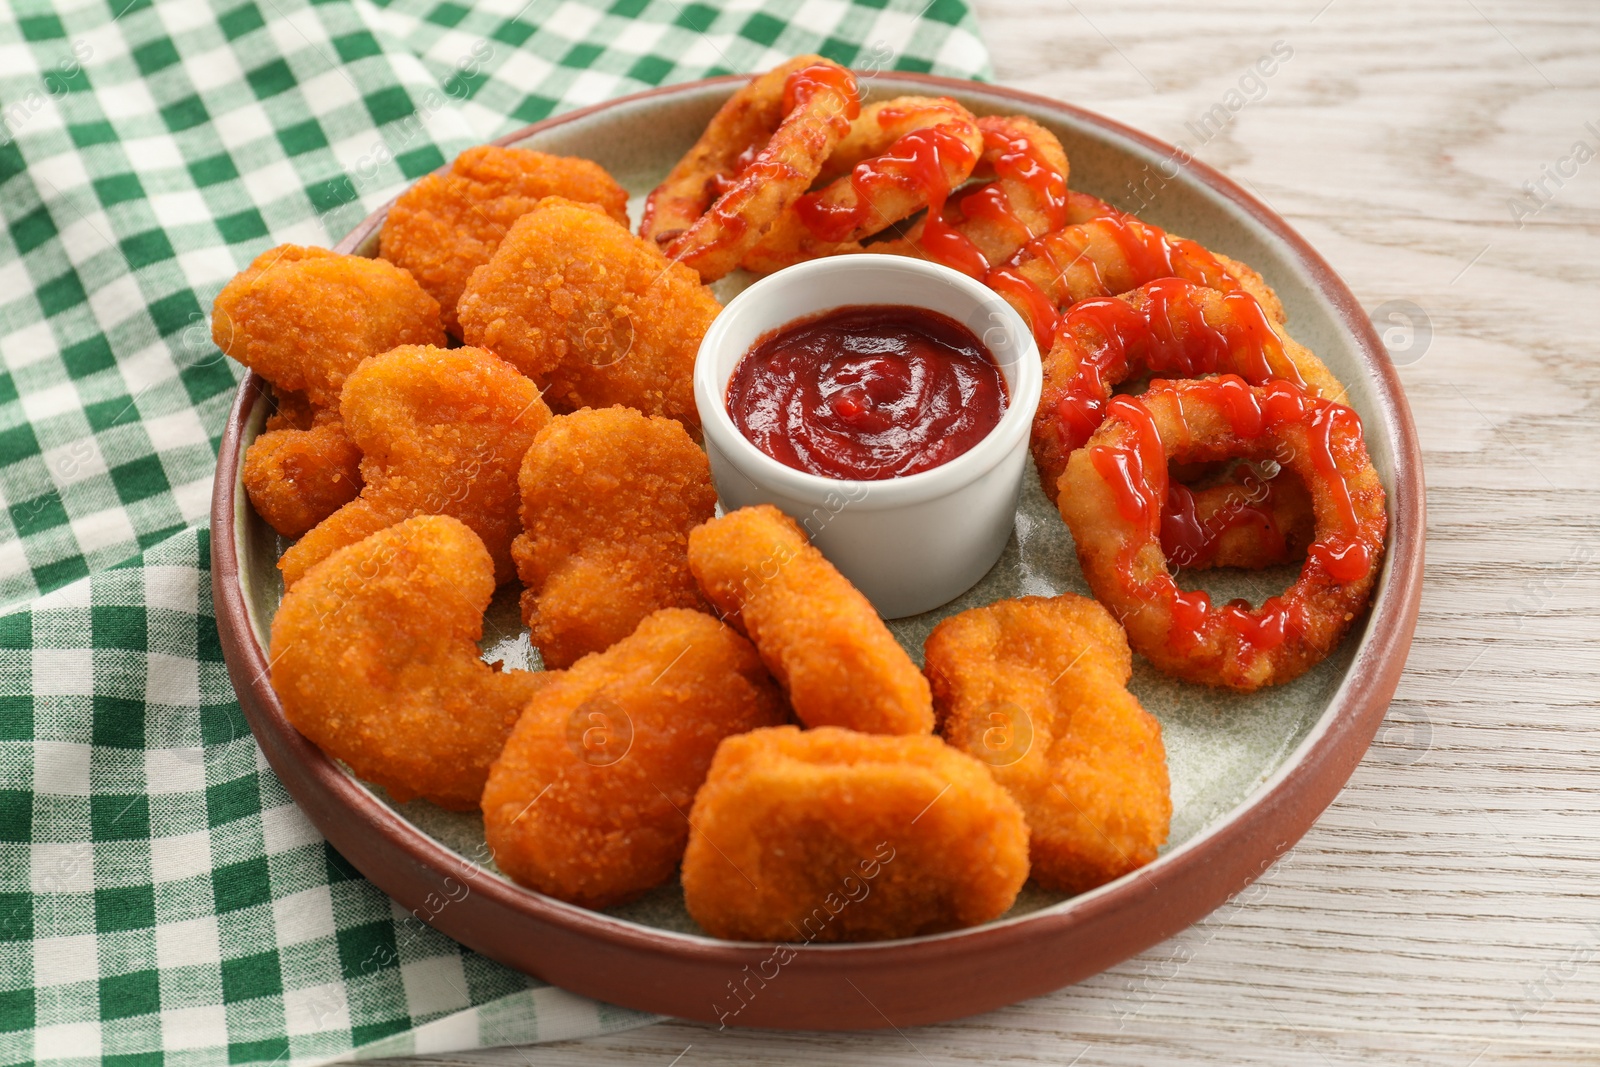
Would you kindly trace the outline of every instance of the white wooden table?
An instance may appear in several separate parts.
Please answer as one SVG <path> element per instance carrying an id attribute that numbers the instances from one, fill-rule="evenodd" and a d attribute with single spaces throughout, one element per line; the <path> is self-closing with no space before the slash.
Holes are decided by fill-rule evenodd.
<path id="1" fill-rule="evenodd" d="M 1083 105 L 1169 140 L 1185 140 L 1255 62 L 1281 41 L 1293 54 L 1197 153 L 1259 194 L 1319 247 L 1371 312 L 1384 307 L 1390 336 L 1426 450 L 1430 521 L 1427 580 L 1415 646 L 1387 722 L 1350 784 L 1306 837 L 1253 888 L 1198 926 L 1095 979 L 1024 1004 L 948 1025 L 868 1034 L 750 1033 L 676 1022 L 591 1041 L 480 1053 L 432 1061 L 518 1065 L 700 1065 L 761 1063 L 1296 1064 L 1600 1062 L 1600 430 L 1600 160 L 1579 162 L 1600 152 L 1600 6 L 1520 0 L 1287 0 L 1283 3 L 1076 0 L 978 0 L 999 81 Z"/>

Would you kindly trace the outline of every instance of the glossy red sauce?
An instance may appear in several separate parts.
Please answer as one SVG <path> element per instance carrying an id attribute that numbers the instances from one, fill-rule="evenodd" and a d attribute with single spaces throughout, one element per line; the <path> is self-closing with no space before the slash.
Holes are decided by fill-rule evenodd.
<path id="1" fill-rule="evenodd" d="M 1044 232 L 1050 232 L 1067 224 L 1067 200 L 1066 179 L 1027 137 L 990 129 L 984 132 L 986 154 L 992 157 L 996 178 L 1014 183 L 1028 189 L 1045 216 Z M 968 210 L 965 199 L 962 210 L 975 217 L 982 213 L 981 206 Z"/>
<path id="2" fill-rule="evenodd" d="M 988 349 L 969 329 L 947 316 L 917 306 L 847 306 L 794 322 L 760 339 L 740 361 L 728 385 L 727 408 L 740 432 L 763 452 L 792 468 L 828 477 L 855 480 L 878 480 L 917 473 L 943 464 L 972 448 L 998 425 L 1008 403 L 1004 380 Z"/>
<path id="3" fill-rule="evenodd" d="M 831 91 L 837 93 L 846 101 L 846 105 L 836 122 L 844 122 L 844 128 L 859 115 L 859 100 L 856 80 L 848 70 L 827 64 L 813 64 L 800 69 L 789 75 L 784 84 L 782 107 L 786 115 L 808 103 L 820 91 Z"/>
<path id="4" fill-rule="evenodd" d="M 989 268 L 988 260 L 972 241 L 947 221 L 941 201 L 937 214 L 931 204 L 916 245 L 929 259 L 962 272 L 973 278 L 982 279 Z"/>
<path id="5" fill-rule="evenodd" d="M 761 158 L 767 143 L 762 141 L 748 145 L 723 172 L 712 176 L 707 188 L 713 200 L 704 213 L 721 223 L 720 238 L 706 245 L 708 249 L 724 247 L 739 239 L 749 227 L 742 214 L 748 200 L 764 184 L 798 177 L 796 169 L 781 160 Z M 785 116 L 806 105 L 820 92 L 836 92 L 846 104 L 831 116 L 830 123 L 837 138 L 848 132 L 851 121 L 860 114 L 856 80 L 849 71 L 824 64 L 814 64 L 791 73 L 785 81 L 781 109 Z M 745 195 L 722 199 L 735 190 L 741 190 Z M 646 203 L 646 226 L 652 204 Z"/>
<path id="6" fill-rule="evenodd" d="M 1222 294 L 1223 313 L 1216 325 L 1207 320 L 1197 286 L 1181 279 L 1165 278 L 1143 286 L 1147 302 L 1138 310 L 1128 300 L 1110 297 L 1081 301 L 1070 308 L 1058 326 L 1076 341 L 1078 361 L 1054 410 L 1064 451 L 1080 448 L 1104 419 L 1111 389 L 1140 370 L 1189 378 L 1228 370 L 1255 384 L 1282 377 L 1303 389 L 1307 384 L 1283 351 L 1282 343 L 1256 299 L 1242 290 Z"/>
<path id="7" fill-rule="evenodd" d="M 1239 486 L 1224 506 L 1204 517 L 1199 514 L 1195 495 L 1186 485 L 1170 481 L 1161 523 L 1161 546 L 1169 561 L 1180 566 L 1200 566 L 1210 562 L 1216 555 L 1222 538 L 1229 532 L 1240 527 L 1254 525 L 1278 533 L 1272 514 L 1249 500 Z M 1276 540 L 1281 550 L 1281 533 Z"/>
<path id="8" fill-rule="evenodd" d="M 956 206 L 961 218 L 993 222 L 1011 229 L 1019 245 L 1035 235 L 1029 225 L 1017 215 L 1012 196 L 1015 188 L 1025 189 L 1046 219 L 1041 233 L 1056 230 L 1065 224 L 1067 195 L 1065 179 L 1027 137 L 985 128 L 983 158 L 992 163 L 996 179 L 961 197 Z M 934 260 L 981 280 L 992 265 L 975 244 L 949 222 L 942 203 L 936 212 L 931 204 L 917 246 Z"/>
<path id="9" fill-rule="evenodd" d="M 1122 581 L 1130 591 L 1163 599 L 1170 610 L 1169 646 L 1181 652 L 1220 632 L 1231 636 L 1244 654 L 1270 651 L 1309 626 L 1309 595 L 1319 582 L 1348 583 L 1363 577 L 1372 563 L 1373 548 L 1364 537 L 1349 484 L 1338 464 L 1337 451 L 1361 448 L 1360 418 L 1348 407 L 1314 398 L 1292 383 L 1274 379 L 1258 392 L 1238 376 L 1225 375 L 1186 384 L 1184 394 L 1221 411 L 1234 435 L 1248 441 L 1296 423 L 1305 425 L 1309 459 L 1337 517 L 1330 531 L 1319 520 L 1317 541 L 1310 547 L 1303 578 L 1285 595 L 1269 597 L 1259 608 L 1239 599 L 1214 608 L 1205 592 L 1180 590 L 1167 573 L 1150 586 L 1137 580 L 1134 553 L 1145 540 L 1133 539 L 1120 561 Z M 1167 453 L 1150 410 L 1130 397 L 1117 396 L 1106 405 L 1106 418 L 1121 420 L 1129 429 L 1122 443 L 1090 448 L 1090 460 L 1113 494 L 1119 514 L 1149 538 L 1160 539 L 1163 529 L 1162 507 L 1169 499 Z"/>
<path id="10" fill-rule="evenodd" d="M 714 175 L 710 184 L 711 193 L 717 197 L 724 195 L 738 184 L 745 172 L 752 164 L 764 146 L 759 143 L 753 143 L 743 150 L 735 159 L 726 172 Z"/>
<path id="11" fill-rule="evenodd" d="M 1047 293 L 1021 273 L 1015 266 L 1008 264 L 990 270 L 983 279 L 986 285 L 1011 303 L 1028 324 L 1042 357 L 1050 351 L 1060 319 L 1056 305 Z"/>
<path id="12" fill-rule="evenodd" d="M 898 139 L 882 154 L 857 164 L 849 176 L 854 195 L 850 198 L 829 197 L 827 189 L 801 197 L 794 205 L 801 221 L 816 238 L 833 243 L 848 239 L 865 225 L 875 209 L 877 191 L 889 186 L 909 190 L 927 203 L 930 217 L 938 216 L 951 189 L 947 160 L 965 167 L 976 155 L 968 143 L 941 125 L 912 130 Z M 880 112 L 880 122 L 888 117 Z"/>

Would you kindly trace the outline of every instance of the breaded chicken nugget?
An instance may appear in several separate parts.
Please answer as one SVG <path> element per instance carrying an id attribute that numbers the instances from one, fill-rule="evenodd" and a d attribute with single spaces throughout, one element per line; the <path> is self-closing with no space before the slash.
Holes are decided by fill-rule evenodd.
<path id="1" fill-rule="evenodd" d="M 332 409 L 319 409 L 312 405 L 304 393 L 295 392 L 269 383 L 268 391 L 274 400 L 274 408 L 265 418 L 264 431 L 269 432 L 288 429 L 309 430 L 315 423 L 319 415 L 337 417 L 337 411 Z"/>
<path id="2" fill-rule="evenodd" d="M 1021 810 L 982 764 L 930 736 L 875 736 L 829 727 L 805 731 L 786 726 L 731 737 L 722 743 L 691 813 L 692 832 L 681 870 L 686 905 L 692 917 L 712 936 L 729 939 L 816 942 L 881 940 L 935 933 L 989 921 L 1007 912 L 1028 875 L 1028 831 Z"/>
<path id="3" fill-rule="evenodd" d="M 312 407 L 336 409 L 345 378 L 364 359 L 401 345 L 445 344 L 438 303 L 420 288 L 410 274 L 384 260 L 341 254 L 315 247 L 283 245 L 264 252 L 223 288 L 213 306 L 212 340 L 224 352 L 282 389 L 303 392 Z"/>
<path id="4" fill-rule="evenodd" d="M 645 616 L 665 607 L 701 608 L 703 604 L 688 567 L 687 540 L 689 529 L 713 517 L 716 501 L 706 456 L 676 421 L 617 407 L 558 416 L 539 432 L 524 458 L 519 476 L 524 531 L 511 546 L 520 579 L 528 586 L 522 597 L 523 614 L 546 667 L 562 668 L 629 635 Z"/>
<path id="5" fill-rule="evenodd" d="M 338 397 L 346 376 L 362 359 L 401 344 L 444 343 L 436 302 L 419 288 L 409 274 L 385 261 L 338 254 L 322 248 L 283 245 L 263 253 L 221 291 L 214 304 L 212 337 L 221 350 L 272 382 L 281 407 L 248 451 L 245 463 L 245 487 L 259 514 L 283 536 L 297 536 L 326 517 L 360 491 L 359 453 L 341 432 L 337 414 Z"/>
<path id="6" fill-rule="evenodd" d="M 309 568 L 335 550 L 415 514 L 450 514 L 463 520 L 483 541 L 495 563 L 496 581 L 508 581 L 513 573 L 509 546 L 518 529 L 516 474 L 528 446 L 551 417 L 534 383 L 484 349 L 404 346 L 367 360 L 348 378 L 341 407 L 345 430 L 363 454 L 361 468 L 365 486 L 360 495 L 323 521 L 283 554 L 279 561 L 286 588 L 294 585 Z"/>
<path id="7" fill-rule="evenodd" d="M 798 718 L 808 726 L 841 726 L 869 733 L 910 734 L 931 732 L 933 719 L 928 683 L 896 641 L 866 598 L 813 547 L 792 519 L 771 505 L 739 509 L 694 529 L 689 536 L 689 564 L 703 594 L 717 610 L 749 635 L 771 672 L 787 692 Z"/>
<path id="8" fill-rule="evenodd" d="M 291 427 L 269 430 L 256 438 L 245 452 L 242 479 L 255 511 L 283 536 L 296 539 L 360 494 L 363 484 L 359 471 L 361 452 L 344 434 L 342 424 L 335 413 L 305 429 Z"/>
<path id="9" fill-rule="evenodd" d="M 557 411 L 623 405 L 699 427 L 690 379 L 698 344 L 721 306 L 689 267 L 669 262 L 653 244 L 635 236 L 597 208 L 550 196 L 520 218 L 487 264 L 474 272 L 457 307 L 465 341 L 491 349 L 547 388 L 545 397 Z"/>
<path id="10" fill-rule="evenodd" d="M 334 552 L 283 597 L 273 621 L 271 637 L 272 684 L 292 725 L 331 756 L 348 764 L 358 777 L 385 786 L 398 801 L 420 796 L 453 810 L 476 808 L 490 766 L 528 700 L 554 676 L 542 672 L 504 671 L 483 662 L 475 642 L 482 637 L 482 616 L 495 588 L 492 562 L 478 537 L 457 519 L 419 515 Z"/>
<path id="11" fill-rule="evenodd" d="M 1069 594 L 1002 601 L 945 619 L 925 642 L 926 668 L 945 740 L 991 765 L 995 778 L 1023 806 L 1031 832 L 1031 857 L 1034 880 L 1048 888 L 1082 893 L 1152 861 L 1167 837 L 1171 812 L 1168 774 L 1159 724 L 1125 687 L 1132 670 L 1128 638 L 1109 612 L 1094 600 Z"/>
<path id="12" fill-rule="evenodd" d="M 669 878 L 680 861 L 689 832 L 688 811 L 722 738 L 785 720 L 783 700 L 747 640 L 707 614 L 683 609 L 665 609 L 646 618 L 634 633 L 606 651 L 583 658 L 535 695 L 491 771 L 482 799 L 486 838 L 499 868 L 520 883 L 563 900 L 596 909 L 620 903 Z"/>
<path id="13" fill-rule="evenodd" d="M 396 199 L 384 222 L 380 247 L 382 257 L 409 271 L 442 308 L 445 327 L 453 336 L 461 333 L 454 309 L 470 275 L 477 266 L 487 263 L 515 221 L 547 195 L 598 205 L 620 224 L 627 227 L 627 193 L 601 166 L 587 159 L 552 155 L 526 149 L 484 145 L 463 151 L 445 174 L 427 174 Z"/>

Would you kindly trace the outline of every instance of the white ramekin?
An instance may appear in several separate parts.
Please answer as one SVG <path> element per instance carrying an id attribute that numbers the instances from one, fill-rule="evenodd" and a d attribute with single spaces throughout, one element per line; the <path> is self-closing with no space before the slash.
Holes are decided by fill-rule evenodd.
<path id="1" fill-rule="evenodd" d="M 996 562 L 1011 533 L 1027 455 L 1030 427 L 1041 394 L 1042 363 L 1030 330 L 1003 299 L 980 283 L 950 268 L 904 256 L 864 254 L 817 259 L 775 273 L 741 292 L 712 323 L 699 348 L 694 374 L 695 397 L 716 490 L 725 510 L 769 502 L 799 521 L 820 551 L 865 594 L 882 616 L 894 619 L 934 609 L 971 588 Z M 937 311 L 966 325 L 991 350 L 1008 386 L 1008 407 L 997 426 L 970 450 L 938 467 L 905 477 L 868 481 L 827 478 L 791 468 L 765 454 L 739 432 L 726 408 L 727 384 L 740 359 L 760 337 L 795 320 L 838 307 L 871 304 L 914 305 Z"/>

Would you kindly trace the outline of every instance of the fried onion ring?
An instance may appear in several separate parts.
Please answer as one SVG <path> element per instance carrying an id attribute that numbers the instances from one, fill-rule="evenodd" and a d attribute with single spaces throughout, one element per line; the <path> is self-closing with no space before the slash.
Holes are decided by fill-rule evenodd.
<path id="1" fill-rule="evenodd" d="M 808 189 L 860 110 L 855 81 L 850 71 L 818 55 L 801 56 L 751 81 L 718 111 L 700 138 L 647 199 L 639 235 L 655 242 L 669 258 L 686 263 L 708 283 L 733 270 L 773 223 Z"/>
<path id="2" fill-rule="evenodd" d="M 1022 116 L 990 116 L 977 119 L 985 147 L 972 176 L 988 181 L 915 224 L 903 239 L 872 244 L 868 251 L 928 258 L 982 279 L 991 266 L 1005 262 L 1031 240 L 1066 226 L 1068 213 L 1067 189 L 1068 159 L 1057 138 L 1045 128 Z"/>
<path id="3" fill-rule="evenodd" d="M 1067 313 L 1044 360 L 1044 386 L 1033 429 L 1032 448 L 1045 494 L 1054 501 L 1059 478 L 1071 452 L 1082 446 L 1102 420 L 1114 386 L 1147 373 L 1190 377 L 1223 372 L 1237 374 L 1256 384 L 1282 377 L 1325 399 L 1343 401 L 1344 389 L 1312 353 L 1276 328 L 1257 300 L 1244 290 L 1224 291 L 1176 278 L 1164 278 L 1115 297 L 1080 302 Z"/>
<path id="4" fill-rule="evenodd" d="M 1225 292 L 1244 290 L 1256 298 L 1275 322 L 1285 321 L 1281 303 L 1255 270 L 1095 200 L 1079 200 L 1078 211 L 1110 210 L 1112 214 L 1097 216 L 1030 240 L 1012 258 L 989 271 L 983 281 L 1005 298 L 1031 327 L 1042 353 L 1050 349 L 1061 311 L 1083 300 L 1115 296 L 1158 279 L 1175 277 Z"/>
<path id="5" fill-rule="evenodd" d="M 935 215 L 942 210 L 949 193 L 970 178 L 983 152 L 984 140 L 976 118 L 952 99 L 907 96 L 865 107 L 829 163 L 830 173 L 837 169 L 844 172 L 821 188 L 798 199 L 740 263 L 756 273 L 768 273 L 807 259 L 862 250 L 859 243 L 926 208 Z"/>
<path id="6" fill-rule="evenodd" d="M 1168 496 L 1162 519 L 1162 547 L 1172 565 L 1196 571 L 1220 567 L 1259 568 L 1288 563 L 1302 558 L 1315 533 L 1311 496 L 1299 479 L 1270 462 L 1229 464 L 1222 474 L 1205 478 L 1203 484 L 1186 485 L 1175 478 L 1169 481 Z"/>
<path id="7" fill-rule="evenodd" d="M 1123 621 L 1131 645 L 1164 672 L 1193 682 L 1245 691 L 1290 681 L 1326 657 L 1368 603 L 1382 557 L 1387 523 L 1384 491 L 1364 445 L 1360 419 L 1349 407 L 1316 397 L 1281 378 L 1254 387 L 1235 374 L 1206 379 L 1154 382 L 1141 397 L 1117 396 L 1106 406 L 1106 418 L 1085 446 L 1072 454 L 1061 481 L 1060 510 L 1073 535 L 1084 574 L 1096 597 Z M 1160 543 L 1161 512 L 1167 498 L 1168 462 L 1213 462 L 1237 457 L 1274 460 L 1298 474 L 1313 496 L 1316 537 L 1293 587 L 1255 607 L 1240 599 L 1214 607 L 1205 593 L 1178 588 Z"/>

